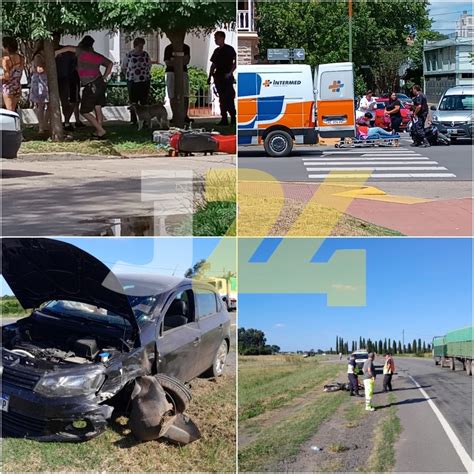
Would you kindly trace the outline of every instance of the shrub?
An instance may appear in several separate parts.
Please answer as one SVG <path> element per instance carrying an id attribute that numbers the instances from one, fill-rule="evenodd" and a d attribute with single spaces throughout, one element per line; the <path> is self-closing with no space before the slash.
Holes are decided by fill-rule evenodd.
<path id="1" fill-rule="evenodd" d="M 129 105 L 129 97 L 127 87 L 107 87 L 107 105 L 114 106 L 124 106 Z"/>
<path id="2" fill-rule="evenodd" d="M 163 102 L 165 99 L 165 91 L 166 87 L 165 74 L 165 67 L 161 65 L 153 65 L 151 69 L 151 80 L 150 101 L 154 103 L 159 102 Z"/>

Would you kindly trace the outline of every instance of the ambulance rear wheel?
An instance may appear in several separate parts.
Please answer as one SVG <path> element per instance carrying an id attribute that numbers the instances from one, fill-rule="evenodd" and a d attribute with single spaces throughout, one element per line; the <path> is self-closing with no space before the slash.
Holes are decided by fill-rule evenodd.
<path id="1" fill-rule="evenodd" d="M 291 153 L 293 146 L 293 141 L 291 136 L 286 131 L 276 130 L 269 133 L 266 137 L 264 143 L 264 147 L 267 154 L 274 157 L 283 157 L 287 156 Z"/>

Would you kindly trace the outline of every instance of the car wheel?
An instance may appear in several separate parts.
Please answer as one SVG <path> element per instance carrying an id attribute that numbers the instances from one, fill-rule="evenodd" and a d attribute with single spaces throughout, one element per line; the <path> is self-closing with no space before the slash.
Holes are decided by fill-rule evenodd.
<path id="1" fill-rule="evenodd" d="M 274 157 L 283 157 L 287 156 L 291 153 L 293 146 L 293 141 L 291 137 L 286 131 L 276 130 L 269 133 L 266 137 L 264 143 L 264 147 L 267 154 Z"/>
<path id="2" fill-rule="evenodd" d="M 223 373 L 228 353 L 228 346 L 226 341 L 224 340 L 219 347 L 217 351 L 212 365 L 203 375 L 207 377 L 212 377 L 216 378 L 221 376 Z"/>
<path id="3" fill-rule="evenodd" d="M 163 388 L 165 392 L 170 399 L 170 401 L 174 406 L 177 413 L 183 413 L 187 408 L 192 398 L 192 395 L 190 391 L 183 383 L 176 379 L 172 377 L 162 374 L 157 374 L 156 377 L 159 382 Z"/>

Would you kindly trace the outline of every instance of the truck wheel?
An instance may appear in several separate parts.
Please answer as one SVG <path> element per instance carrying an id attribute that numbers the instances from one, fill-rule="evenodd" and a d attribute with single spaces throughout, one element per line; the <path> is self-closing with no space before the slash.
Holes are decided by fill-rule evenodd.
<path id="1" fill-rule="evenodd" d="M 264 142 L 264 147 L 267 154 L 273 157 L 283 157 L 287 156 L 291 153 L 293 146 L 293 141 L 291 136 L 287 132 L 280 130 L 274 130 L 267 135 Z"/>
<path id="2" fill-rule="evenodd" d="M 453 357 L 450 360 L 450 368 L 453 372 L 455 369 L 455 361 Z"/>
<path id="3" fill-rule="evenodd" d="M 204 377 L 216 378 L 221 376 L 223 373 L 228 353 L 228 346 L 226 341 L 224 340 L 219 347 L 217 351 L 213 361 L 213 365 L 203 373 Z"/>
<path id="4" fill-rule="evenodd" d="M 434 359 L 435 364 L 436 366 L 440 364 L 440 363 L 439 359 Z"/>

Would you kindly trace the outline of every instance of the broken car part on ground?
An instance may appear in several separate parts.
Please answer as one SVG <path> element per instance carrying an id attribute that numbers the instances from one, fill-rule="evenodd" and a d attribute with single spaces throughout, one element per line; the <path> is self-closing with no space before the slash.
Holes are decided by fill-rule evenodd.
<path id="1" fill-rule="evenodd" d="M 30 316 L 2 328 L 2 434 L 48 441 L 82 441 L 97 436 L 105 429 L 114 412 L 128 416 L 133 434 L 142 440 L 165 436 L 178 443 L 187 443 L 199 437 L 199 429 L 182 415 L 192 396 L 184 384 L 203 373 L 215 377 L 222 375 L 230 345 L 230 321 L 225 306 L 212 286 L 186 279 L 150 274 L 116 275 L 96 258 L 70 244 L 50 239 L 20 238 L 4 238 L 2 242 L 2 274 L 23 308 L 35 308 Z"/>

